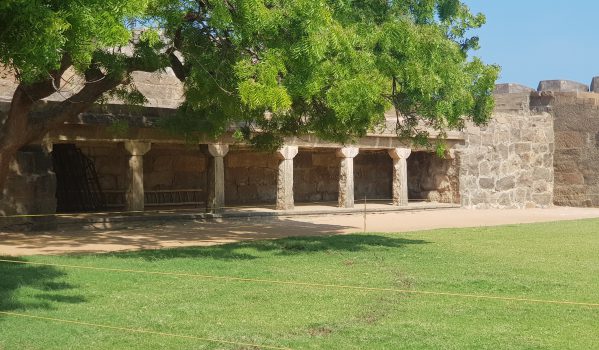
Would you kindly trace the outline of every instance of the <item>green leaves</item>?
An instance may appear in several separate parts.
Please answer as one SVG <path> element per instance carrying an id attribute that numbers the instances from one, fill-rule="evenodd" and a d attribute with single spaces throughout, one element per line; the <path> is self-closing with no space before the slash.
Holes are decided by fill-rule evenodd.
<path id="1" fill-rule="evenodd" d="M 94 54 L 98 51 L 121 45 L 126 45 L 131 37 L 131 32 L 126 25 L 127 19 L 144 17 L 149 0 L 129 0 L 125 1 L 115 0 L 63 0 L 59 1 L 43 0 L 12 0 L 3 4 L 0 14 L 0 63 L 10 66 L 18 71 L 21 81 L 31 83 L 48 77 L 49 72 L 59 67 L 62 57 L 68 54 L 77 69 L 83 71 L 91 64 Z"/>
<path id="2" fill-rule="evenodd" d="M 481 26 L 486 21 L 482 14 L 472 14 L 460 0 L 73 0 L 5 0 L 0 6 L 0 62 L 17 70 L 22 81 L 31 82 L 46 78 L 66 54 L 80 72 L 97 68 L 125 80 L 132 65 L 142 70 L 158 70 L 180 60 L 183 69 L 177 70 L 186 87 L 186 99 L 177 116 L 168 122 L 170 129 L 182 131 L 186 136 L 208 135 L 215 138 L 236 124 L 239 131 L 236 135 L 257 145 L 280 143 L 283 136 L 310 132 L 326 140 L 348 142 L 384 124 L 384 112 L 394 106 L 399 113 L 398 135 L 420 143 L 428 142 L 427 130 L 434 129 L 442 136 L 447 129 L 460 129 L 468 119 L 482 125 L 489 119 L 493 108 L 492 90 L 499 67 L 486 65 L 478 59 L 468 60 L 468 51 L 478 48 L 478 37 L 468 37 L 468 30 Z M 124 55 L 112 49 L 130 43 L 133 23 L 141 23 L 147 27 L 138 39 L 132 53 Z M 133 87 L 126 87 L 114 93 L 134 103 L 144 102 Z"/>

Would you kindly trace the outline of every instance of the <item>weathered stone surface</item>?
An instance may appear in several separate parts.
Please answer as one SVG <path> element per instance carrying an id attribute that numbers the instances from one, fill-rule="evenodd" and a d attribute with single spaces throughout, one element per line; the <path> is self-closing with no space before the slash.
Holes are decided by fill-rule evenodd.
<path id="1" fill-rule="evenodd" d="M 495 182 L 494 178 L 480 178 L 479 181 L 479 186 L 483 189 L 493 189 L 495 186 Z"/>
<path id="2" fill-rule="evenodd" d="M 225 206 L 225 169 L 224 158 L 229 151 L 229 146 L 225 144 L 210 144 L 208 147 L 208 152 L 212 157 L 209 168 L 208 175 L 208 205 L 213 212 L 218 212 L 223 210 Z"/>
<path id="3" fill-rule="evenodd" d="M 354 162 L 353 164 L 354 157 L 359 153 L 359 149 L 355 147 L 344 147 L 337 150 L 336 156 L 340 158 L 339 181 L 338 203 L 340 208 L 354 208 Z"/>
<path id="4" fill-rule="evenodd" d="M 0 195 L 0 216 L 40 214 L 52 214 L 56 212 L 56 177 L 52 169 L 51 155 L 45 152 L 41 146 L 25 146 L 16 154 L 15 158 L 11 163 L 6 185 Z M 55 227 L 55 221 L 53 217 L 34 217 L 4 218 L 0 221 L 0 229 L 14 229 L 22 231 L 51 229 Z"/>
<path id="5" fill-rule="evenodd" d="M 599 131 L 599 109 L 598 104 L 599 94 L 592 93 L 569 96 L 560 96 L 554 101 L 553 112 L 555 119 L 555 158 L 554 162 L 555 180 L 555 204 L 559 205 L 584 207 L 589 206 L 599 206 L 599 165 L 599 145 L 597 135 Z M 597 88 L 598 79 L 593 79 L 593 88 Z"/>
<path id="6" fill-rule="evenodd" d="M 393 162 L 385 150 L 377 151 L 360 152 L 354 159 L 354 188 L 356 201 L 360 202 L 366 199 L 367 201 L 375 199 L 388 199 L 392 198 L 392 182 Z"/>
<path id="7" fill-rule="evenodd" d="M 389 154 L 393 160 L 393 175 L 392 186 L 393 204 L 397 206 L 408 206 L 408 180 L 407 159 L 411 154 L 411 150 L 406 148 L 396 148 L 388 151 Z"/>
<path id="8" fill-rule="evenodd" d="M 277 189 L 276 194 L 277 197 L 276 202 L 276 210 L 290 210 L 294 208 L 294 197 L 293 193 L 294 173 L 293 159 L 298 153 L 298 146 L 284 146 L 277 151 L 277 154 L 280 160 L 278 167 Z"/>
<path id="9" fill-rule="evenodd" d="M 460 189 L 458 164 L 461 156 L 459 152 L 454 152 L 454 157 L 440 158 L 435 153 L 418 151 L 413 153 L 407 160 L 408 176 L 408 186 L 409 198 L 416 199 L 423 199 L 429 201 L 438 201 L 444 203 L 459 203 L 459 187 Z M 479 174 L 478 165 L 470 169 L 470 174 L 474 173 Z M 489 163 L 482 159 L 481 164 L 487 164 Z M 476 181 L 476 177 L 469 177 L 467 178 Z M 464 183 L 468 186 L 468 180 L 464 179 Z M 480 171 L 486 171 L 491 169 L 483 169 Z"/>
<path id="10" fill-rule="evenodd" d="M 127 187 L 125 195 L 125 211 L 144 211 L 144 180 L 143 155 L 147 153 L 151 148 L 151 144 L 149 142 L 127 141 L 124 144 L 125 149 L 130 155 L 128 162 L 127 179 Z"/>
<path id="11" fill-rule="evenodd" d="M 592 92 L 599 93 L 599 76 L 597 76 L 592 79 L 590 91 Z"/>
<path id="12" fill-rule="evenodd" d="M 490 123 L 479 131 L 482 142 L 478 144 L 467 143 L 461 151 L 460 176 L 460 195 L 463 206 L 471 208 L 510 208 L 543 207 L 549 205 L 545 195 L 551 197 L 553 193 L 553 119 L 550 114 L 543 112 L 532 112 L 527 107 L 518 111 L 514 110 L 507 112 L 503 109 L 496 110 Z M 543 195 L 532 198 L 531 193 Z M 469 136 L 474 135 L 468 127 Z M 507 96 L 504 103 L 509 104 Z M 520 94 L 515 95 L 520 101 Z"/>
<path id="13" fill-rule="evenodd" d="M 589 87 L 585 84 L 574 81 L 566 80 L 545 80 L 540 82 L 537 91 L 554 92 L 589 92 Z"/>
<path id="14" fill-rule="evenodd" d="M 516 183 L 515 178 L 514 176 L 509 176 L 502 178 L 497 181 L 495 187 L 497 191 L 506 191 L 515 188 Z"/>
<path id="15" fill-rule="evenodd" d="M 500 84 L 496 84 L 495 86 L 494 93 L 497 94 L 523 93 L 527 93 L 535 91 L 533 88 L 528 87 L 524 85 L 512 83 L 504 83 Z"/>

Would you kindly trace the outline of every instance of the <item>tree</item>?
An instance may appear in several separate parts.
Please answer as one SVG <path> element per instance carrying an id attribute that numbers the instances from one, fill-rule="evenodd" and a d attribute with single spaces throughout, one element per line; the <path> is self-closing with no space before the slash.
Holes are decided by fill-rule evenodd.
<path id="1" fill-rule="evenodd" d="M 137 70 L 154 71 L 164 67 L 168 62 L 166 55 L 160 52 L 162 43 L 154 39 L 152 35 L 144 35 L 133 44 L 133 54 L 126 54 L 117 47 L 131 45 L 132 35 L 127 24 L 136 19 L 144 19 L 149 5 L 149 0 L 55 0 L 4 0 L 0 5 L 0 63 L 13 74 L 19 84 L 14 94 L 7 114 L 0 127 L 0 188 L 4 188 L 10 162 L 21 147 L 41 138 L 49 131 L 88 109 L 106 93 L 130 92 L 122 95 L 134 99 L 138 96 L 132 88 L 127 86 L 130 81 L 130 73 Z M 71 96 L 58 103 L 44 104 L 39 101 L 59 91 L 64 82 L 66 70 L 72 70 L 86 80 L 82 87 Z"/>
<path id="2" fill-rule="evenodd" d="M 485 65 L 478 59 L 468 60 L 468 52 L 478 47 L 478 37 L 467 38 L 468 30 L 482 26 L 485 20 L 483 14 L 474 15 L 458 0 L 199 0 L 191 1 L 161 0 L 156 13 L 169 13 L 158 21 L 182 56 L 171 57 L 177 75 L 186 82 L 187 98 L 177 118 L 170 121 L 171 127 L 191 135 L 196 131 L 217 137 L 233 122 L 242 123 L 237 135 L 258 145 L 275 146 L 282 143 L 282 136 L 311 133 L 328 140 L 347 142 L 380 125 L 384 120 L 384 112 L 394 106 L 397 112 L 397 131 L 399 136 L 425 144 L 428 139 L 427 129 L 436 129 L 443 136 L 445 130 L 462 128 L 466 119 L 481 124 L 487 121 L 493 109 L 492 91 L 498 72 L 498 67 Z"/>
<path id="3" fill-rule="evenodd" d="M 446 129 L 460 129 L 468 119 L 483 125 L 493 109 L 492 88 L 498 73 L 498 67 L 485 65 L 478 59 L 468 59 L 468 51 L 477 48 L 478 38 L 468 38 L 468 31 L 485 23 L 483 14 L 474 15 L 458 0 L 61 0 L 5 0 L 0 6 L 0 62 L 12 70 L 19 82 L 7 116 L 0 129 L 0 188 L 4 183 L 10 161 L 17 150 L 90 107 L 103 95 L 116 92 L 134 102 L 141 101 L 130 81 L 129 74 L 136 70 L 154 71 L 170 65 L 186 89 L 186 98 L 175 118 L 169 118 L 164 126 L 190 137 L 218 137 L 233 123 L 240 126 L 235 135 L 258 146 L 277 147 L 287 135 L 312 133 L 324 139 L 345 143 L 364 135 L 384 122 L 384 112 L 393 106 L 397 110 L 397 136 L 421 142 L 429 139 L 425 128 L 437 129 L 442 135 Z M 53 105 L 40 105 L 39 101 L 60 88 L 62 77 L 70 67 L 87 79 L 83 88 L 70 98 Z M 139 39 L 132 42 L 131 23 L 140 23 L 146 30 Z M 133 54 L 128 55 L 114 47 L 133 45 Z"/>

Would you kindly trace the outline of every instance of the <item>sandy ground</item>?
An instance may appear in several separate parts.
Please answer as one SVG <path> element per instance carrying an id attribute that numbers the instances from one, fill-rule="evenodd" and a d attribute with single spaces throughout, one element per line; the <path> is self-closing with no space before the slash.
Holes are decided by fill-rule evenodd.
<path id="1" fill-rule="evenodd" d="M 205 246 L 254 239 L 269 239 L 290 236 L 307 235 L 343 234 L 364 231 L 364 218 L 362 214 L 347 214 L 345 215 L 294 216 L 260 219 L 255 218 L 230 220 L 221 223 L 207 222 L 129 223 L 126 227 L 102 230 L 78 230 L 26 233 L 0 233 L 0 255 L 19 256 L 24 255 L 99 252 L 191 246 Z M 423 211 L 392 212 L 368 214 L 366 220 L 366 231 L 371 232 L 405 232 L 430 229 L 485 226 L 594 218 L 599 218 L 599 208 L 572 208 L 556 207 L 547 209 L 509 210 L 486 210 L 442 209 Z"/>

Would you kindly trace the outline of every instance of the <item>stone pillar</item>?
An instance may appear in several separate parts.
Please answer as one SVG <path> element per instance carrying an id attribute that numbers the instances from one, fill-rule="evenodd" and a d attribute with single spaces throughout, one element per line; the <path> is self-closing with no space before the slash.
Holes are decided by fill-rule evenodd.
<path id="1" fill-rule="evenodd" d="M 411 149 L 403 148 L 395 148 L 388 151 L 393 160 L 393 179 L 392 183 L 393 201 L 393 205 L 398 206 L 408 206 L 408 186 L 407 163 L 407 159 L 411 153 Z"/>
<path id="2" fill-rule="evenodd" d="M 128 168 L 127 177 L 128 181 L 126 193 L 126 204 L 125 211 L 144 211 L 144 195 L 143 172 L 143 155 L 147 153 L 150 149 L 152 145 L 148 142 L 132 141 L 125 141 L 124 145 L 129 154 Z"/>
<path id="3" fill-rule="evenodd" d="M 338 199 L 339 207 L 344 208 L 354 208 L 354 172 L 353 161 L 359 152 L 359 148 L 355 147 L 343 147 L 345 148 L 338 149 L 336 154 L 341 160 L 340 165 L 339 188 L 339 194 Z"/>
<path id="4" fill-rule="evenodd" d="M 208 174 L 209 178 L 209 188 L 208 205 L 212 212 L 220 212 L 225 205 L 225 193 L 224 158 L 229 150 L 229 145 L 225 144 L 208 144 L 208 150 L 212 158 L 210 170 Z"/>
<path id="5" fill-rule="evenodd" d="M 293 160 L 298 152 L 298 146 L 284 146 L 277 151 L 277 155 L 280 161 L 279 161 L 277 185 L 277 191 L 276 210 L 290 210 L 294 209 L 294 204 L 293 181 L 294 183 Z"/>

